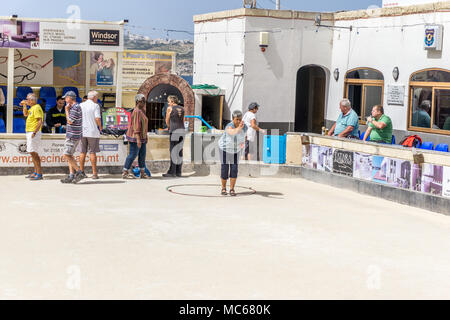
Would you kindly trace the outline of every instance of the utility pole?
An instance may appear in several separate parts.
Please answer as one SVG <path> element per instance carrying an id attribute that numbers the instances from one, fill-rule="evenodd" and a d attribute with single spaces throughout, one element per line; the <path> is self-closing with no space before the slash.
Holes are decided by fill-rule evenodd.
<path id="1" fill-rule="evenodd" d="M 276 0 L 276 10 L 280 10 L 281 8 L 280 1 L 282 0 Z"/>

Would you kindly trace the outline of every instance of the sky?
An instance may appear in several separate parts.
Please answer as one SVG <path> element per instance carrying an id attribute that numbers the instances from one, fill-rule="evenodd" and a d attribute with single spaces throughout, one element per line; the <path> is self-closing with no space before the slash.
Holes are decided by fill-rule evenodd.
<path id="1" fill-rule="evenodd" d="M 0 16 L 9 16 L 16 13 L 19 17 L 36 18 L 69 18 L 79 11 L 81 19 L 85 20 L 108 21 L 119 21 L 125 19 L 130 20 L 128 28 L 132 33 L 147 35 L 153 38 L 165 37 L 169 36 L 172 39 L 192 39 L 193 37 L 185 32 L 170 32 L 162 31 L 167 29 L 193 32 L 193 15 L 239 8 L 242 8 L 243 0 L 143 0 L 99 1 L 87 0 L 73 1 L 61 0 L 57 1 L 51 0 L 20 0 L 8 1 L 4 0 L 0 10 Z M 334 11 L 364 9 L 374 6 L 381 7 L 382 0 L 318 0 L 314 1 L 292 0 L 281 0 L 281 8 L 287 10 L 314 11 Z M 257 7 L 275 9 L 275 0 L 257 0 Z"/>

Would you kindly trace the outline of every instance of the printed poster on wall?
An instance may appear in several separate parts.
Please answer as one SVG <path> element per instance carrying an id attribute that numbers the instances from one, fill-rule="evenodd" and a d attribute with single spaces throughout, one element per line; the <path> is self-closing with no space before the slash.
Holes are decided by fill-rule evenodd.
<path id="1" fill-rule="evenodd" d="M 329 172 L 333 172 L 333 148 L 320 146 L 319 148 L 317 169 L 321 171 Z"/>
<path id="2" fill-rule="evenodd" d="M 355 152 L 354 155 L 354 178 L 370 181 L 372 177 L 372 155 L 368 154 Z"/>
<path id="3" fill-rule="evenodd" d="M 303 145 L 302 146 L 302 165 L 306 168 L 312 168 L 312 160 L 311 149 L 311 145 L 309 144 L 305 144 Z"/>
<path id="4" fill-rule="evenodd" d="M 389 185 L 400 188 L 406 189 L 410 190 L 411 176 L 411 163 L 410 161 L 388 158 L 384 158 L 388 160 L 387 161 L 388 167 L 387 166 L 386 180 Z"/>
<path id="5" fill-rule="evenodd" d="M 354 157 L 354 153 L 352 152 L 341 150 L 335 150 L 333 154 L 333 172 L 339 174 L 353 177 Z"/>
<path id="6" fill-rule="evenodd" d="M 40 22 L 33 22 L 17 20 L 0 20 L 0 31 L 1 35 L 0 40 L 0 44 L 2 48 L 17 48 L 26 49 L 39 48 L 40 34 Z"/>
<path id="7" fill-rule="evenodd" d="M 121 108 L 109 108 L 105 113 L 104 111 L 102 115 L 103 119 L 103 129 L 110 128 L 108 129 L 127 130 L 128 128 L 131 117 L 131 113 L 127 112 L 125 109 Z"/>
<path id="8" fill-rule="evenodd" d="M 382 156 L 373 156 L 372 159 L 372 181 L 379 183 L 386 184 L 387 184 L 388 163 L 390 159 Z"/>
<path id="9" fill-rule="evenodd" d="M 86 75 L 85 77 L 86 69 L 86 53 L 79 51 L 69 51 L 55 50 L 53 54 L 54 58 L 54 65 L 53 74 L 54 84 L 58 86 L 84 86 L 86 81 Z"/>
<path id="10" fill-rule="evenodd" d="M 90 74 L 91 86 L 114 86 L 115 84 L 116 72 L 117 54 L 113 52 L 105 52 L 97 51 L 90 53 Z"/>
<path id="11" fill-rule="evenodd" d="M 138 89 L 143 83 L 146 80 L 150 77 L 158 73 L 171 72 L 172 70 L 172 57 L 176 54 L 173 52 L 160 52 L 136 50 L 127 50 L 123 52 L 123 87 L 128 88 Z"/>
<path id="12" fill-rule="evenodd" d="M 16 49 L 14 57 L 14 83 L 17 85 L 53 85 L 53 69 L 54 65 L 53 52 L 49 50 L 30 50 Z M 6 85 L 7 83 L 7 73 L 8 49 L 0 49 L 0 83 Z"/>
<path id="13" fill-rule="evenodd" d="M 318 169 L 319 155 L 319 146 L 315 145 L 311 145 L 311 168 L 316 170 Z"/>
<path id="14" fill-rule="evenodd" d="M 421 192 L 422 186 L 422 166 L 419 164 L 414 164 L 413 162 L 412 166 L 411 179 L 411 190 Z"/>
<path id="15" fill-rule="evenodd" d="M 450 167 L 444 167 L 443 172 L 443 196 L 446 197 L 450 198 Z"/>
<path id="16" fill-rule="evenodd" d="M 26 151 L 26 140 L 2 140 L 0 143 L 0 167 L 33 167 L 33 163 L 31 157 Z M 123 143 L 123 141 L 109 140 L 100 140 L 100 148 L 101 152 L 97 154 L 99 159 L 97 161 L 100 166 L 122 166 L 128 153 L 127 148 Z M 67 163 L 63 157 L 64 149 L 64 139 L 59 140 L 42 140 L 42 146 L 40 149 L 39 153 L 43 167 L 66 167 Z M 78 162 L 79 160 L 79 150 L 78 150 L 75 157 Z M 89 161 L 86 166 L 90 166 Z"/>
<path id="17" fill-rule="evenodd" d="M 422 179 L 422 185 L 421 192 L 428 193 L 436 195 L 442 195 L 443 191 L 443 166 L 425 163 L 423 164 Z"/>

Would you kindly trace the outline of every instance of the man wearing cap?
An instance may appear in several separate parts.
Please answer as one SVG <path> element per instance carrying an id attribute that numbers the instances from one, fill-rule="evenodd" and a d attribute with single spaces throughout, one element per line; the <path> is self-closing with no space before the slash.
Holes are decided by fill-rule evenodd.
<path id="1" fill-rule="evenodd" d="M 64 97 L 66 104 L 65 108 L 66 112 L 67 123 L 66 138 L 64 146 L 64 156 L 69 165 L 70 175 L 60 181 L 65 184 L 72 183 L 79 183 L 85 176 L 78 166 L 74 156 L 77 148 L 81 141 L 82 135 L 82 111 L 80 105 L 76 101 L 77 95 L 72 91 L 68 91 Z"/>
<path id="2" fill-rule="evenodd" d="M 258 125 L 256 114 L 259 109 L 259 103 L 254 102 L 249 105 L 248 109 L 249 111 L 244 115 L 243 120 L 245 124 L 246 124 L 248 128 L 245 146 L 245 160 L 258 160 L 257 153 L 257 132 L 260 132 L 261 134 L 265 134 L 265 130 L 261 129 Z"/>

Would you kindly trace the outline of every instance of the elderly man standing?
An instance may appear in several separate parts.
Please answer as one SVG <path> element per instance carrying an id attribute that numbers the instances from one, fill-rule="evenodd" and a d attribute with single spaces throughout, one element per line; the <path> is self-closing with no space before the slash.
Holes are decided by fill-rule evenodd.
<path id="1" fill-rule="evenodd" d="M 76 161 L 74 155 L 82 137 L 82 111 L 80 105 L 76 101 L 77 95 L 72 91 L 68 91 L 64 97 L 66 104 L 66 111 L 67 125 L 66 138 L 64 146 L 64 156 L 69 165 L 70 175 L 60 181 L 65 184 L 73 183 L 77 183 L 84 179 L 84 175 L 78 166 Z"/>
<path id="2" fill-rule="evenodd" d="M 97 155 L 100 151 L 101 123 L 101 114 L 100 107 L 97 103 L 98 99 L 98 92 L 94 91 L 88 92 L 88 99 L 80 105 L 82 112 L 82 128 L 83 132 L 81 142 L 80 169 L 83 173 L 83 177 L 87 178 L 84 171 L 87 152 L 88 153 L 89 151 L 93 174 L 92 179 L 99 179 L 97 168 Z"/>
<path id="3" fill-rule="evenodd" d="M 25 100 L 20 103 L 23 108 L 23 113 L 26 118 L 27 116 L 26 125 L 27 151 L 31 155 L 34 166 L 34 173 L 28 176 L 29 179 L 34 181 L 43 180 L 41 162 L 39 155 L 39 151 L 41 146 L 42 130 L 44 114 L 41 106 L 37 103 L 37 99 L 35 94 L 31 93 L 27 95 L 27 100 Z M 32 106 L 28 111 L 27 105 Z"/>
<path id="4" fill-rule="evenodd" d="M 329 136 L 336 136 L 342 138 L 359 138 L 359 120 L 358 116 L 351 106 L 351 102 L 347 99 L 343 99 L 340 103 L 340 107 L 341 113 L 332 128 L 329 132 Z"/>

